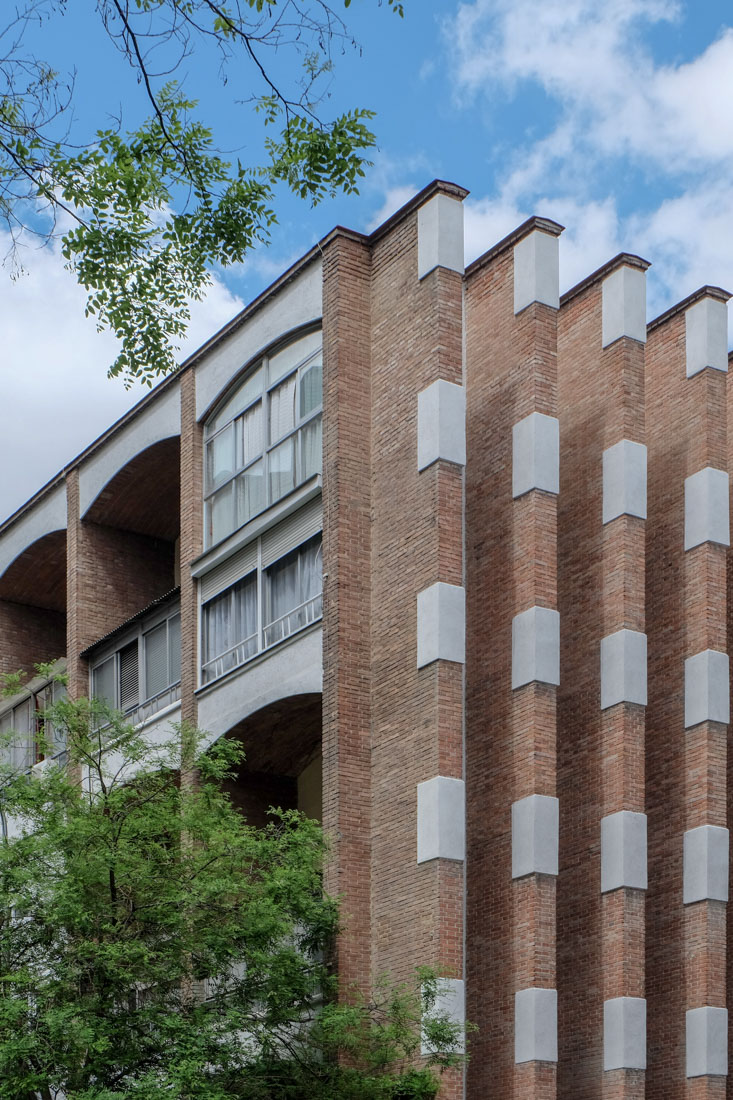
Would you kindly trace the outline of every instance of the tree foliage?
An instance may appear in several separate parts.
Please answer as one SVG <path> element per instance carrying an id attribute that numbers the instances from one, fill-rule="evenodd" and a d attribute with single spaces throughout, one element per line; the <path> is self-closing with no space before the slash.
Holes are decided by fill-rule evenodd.
<path id="1" fill-rule="evenodd" d="M 391 1100 L 435 1096 L 441 1069 L 457 1062 L 460 1039 L 455 1026 L 434 1010 L 438 981 L 429 972 L 419 976 L 423 991 L 383 984 L 370 1002 L 351 994 L 336 1000 L 336 981 L 328 965 L 329 946 L 338 926 L 338 906 L 320 887 L 325 844 L 318 825 L 295 812 L 275 811 L 266 829 L 250 827 L 221 790 L 239 760 L 236 746 L 224 738 L 203 752 L 200 735 L 189 730 L 153 747 L 107 707 L 84 701 L 57 703 L 48 718 L 66 731 L 69 767 L 47 766 L 39 777 L 5 774 L 0 792 L 0 1099 L 7 1100 L 217 1100 Z M 416 1065 L 421 1025 L 435 1054 Z M 195 774 L 181 768 L 181 745 L 184 761 L 195 762 Z"/>
<path id="2" fill-rule="evenodd" d="M 28 228 L 42 236 L 54 234 L 58 215 L 63 214 L 63 254 L 88 293 L 88 312 L 118 336 L 121 350 L 109 373 L 149 383 L 176 368 L 175 353 L 190 316 L 190 302 L 204 296 L 214 266 L 240 262 L 255 243 L 266 240 L 275 216 L 275 190 L 280 183 L 313 205 L 339 191 L 355 192 L 375 140 L 369 126 L 373 112 L 359 107 L 326 122 L 318 112 L 324 82 L 331 70 L 333 43 L 351 42 L 345 22 L 324 0 L 96 0 L 97 12 L 111 42 L 123 55 L 146 98 L 151 117 L 127 132 L 120 120 L 79 143 L 69 126 L 74 102 L 74 78 L 63 76 L 25 44 L 30 33 L 39 23 L 47 34 L 65 13 L 67 0 L 19 0 L 0 35 L 0 215 L 15 245 Z M 222 78 L 231 68 L 246 75 L 250 124 L 256 114 L 266 130 L 261 164 L 233 162 L 217 150 L 214 127 L 198 118 L 196 105 L 171 77 L 191 53 L 210 59 L 212 47 Z M 292 76 L 282 88 L 268 67 L 278 53 L 292 59 Z M 388 0 L 388 8 L 402 16 L 403 3 Z"/>

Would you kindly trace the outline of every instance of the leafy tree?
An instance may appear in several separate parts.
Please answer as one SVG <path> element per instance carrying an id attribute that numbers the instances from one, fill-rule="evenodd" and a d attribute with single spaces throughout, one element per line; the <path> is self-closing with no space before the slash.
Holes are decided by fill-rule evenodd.
<path id="1" fill-rule="evenodd" d="M 46 34 L 65 13 L 67 0 L 19 0 L 0 37 L 0 214 L 15 246 L 27 229 L 46 237 L 55 233 L 57 215 L 64 215 L 63 254 L 88 293 L 87 312 L 118 336 L 122 349 L 108 373 L 149 383 L 176 368 L 175 351 L 189 319 L 189 302 L 204 296 L 212 266 L 240 262 L 254 243 L 265 240 L 275 217 L 275 188 L 282 183 L 313 204 L 338 191 L 355 192 L 375 140 L 368 126 L 373 112 L 359 107 L 326 122 L 317 111 L 332 64 L 332 46 L 351 42 L 344 21 L 325 0 L 96 0 L 97 11 L 112 44 L 121 52 L 146 97 L 151 117 L 127 133 L 120 121 L 81 141 L 69 124 L 74 101 L 74 78 L 61 76 L 26 43 L 39 24 Z M 247 103 L 266 127 L 262 164 L 233 163 L 216 149 L 213 127 L 196 116 L 196 105 L 170 77 L 193 51 L 225 78 L 232 70 L 245 79 Z M 290 58 L 290 77 L 282 87 L 270 73 L 278 54 Z M 402 16 L 403 3 L 388 0 L 388 7 Z"/>
<path id="2" fill-rule="evenodd" d="M 184 728 L 169 743 L 152 746 L 119 716 L 97 702 L 61 700 L 47 716 L 67 734 L 68 767 L 46 766 L 39 777 L 5 773 L 0 795 L 0 1096 L 4 1100 L 323 1100 L 392 1100 L 435 1096 L 440 1070 L 457 1062 L 460 1038 L 454 1025 L 434 1010 L 438 983 L 432 973 L 418 975 L 423 992 L 382 984 L 371 1002 L 352 994 L 336 1000 L 335 979 L 327 964 L 329 944 L 338 926 L 338 906 L 320 888 L 324 843 L 318 825 L 295 812 L 274 811 L 266 829 L 250 827 L 221 790 L 240 758 L 236 746 L 224 738 L 203 752 L 200 735 Z M 418 1064 L 421 1014 L 428 1013 L 421 1026 L 436 1054 Z"/>

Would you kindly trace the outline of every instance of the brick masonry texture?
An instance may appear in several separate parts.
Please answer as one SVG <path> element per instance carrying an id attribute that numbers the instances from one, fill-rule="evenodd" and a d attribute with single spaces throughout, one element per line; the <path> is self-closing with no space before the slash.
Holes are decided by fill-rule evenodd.
<path id="1" fill-rule="evenodd" d="M 0 672 L 67 655 L 71 692 L 88 693 L 89 671 L 81 652 L 181 582 L 182 716 L 197 718 L 200 594 L 190 568 L 203 552 L 203 422 L 196 419 L 196 391 L 210 395 L 210 368 L 221 381 L 220 397 L 271 344 L 258 344 L 261 320 L 270 342 L 293 329 L 287 310 L 320 264 L 324 366 L 323 459 L 323 687 L 251 708 L 243 688 L 228 734 L 242 740 L 248 759 L 230 794 L 255 823 L 263 822 L 270 803 L 297 804 L 299 775 L 322 751 L 323 821 L 330 845 L 325 887 L 342 898 L 343 927 L 334 951 L 345 997 L 354 986 L 367 992 L 380 975 L 407 981 L 425 963 L 465 982 L 467 1018 L 476 1026 L 468 1067 L 444 1075 L 440 1097 L 452 1100 L 722 1100 L 733 1097 L 733 1076 L 686 1078 L 685 1012 L 696 1007 L 730 1007 L 733 961 L 726 902 L 710 899 L 683 905 L 683 837 L 689 828 L 729 825 L 733 801 L 727 778 L 728 726 L 707 720 L 685 729 L 684 661 L 708 649 L 728 653 L 733 626 L 731 549 L 715 541 L 684 550 L 684 480 L 708 466 L 726 472 L 733 468 L 728 412 L 732 384 L 720 369 L 686 375 L 685 309 L 703 298 L 726 299 L 719 288 L 704 288 L 649 325 L 646 344 L 627 335 L 602 348 L 603 281 L 624 265 L 643 272 L 647 262 L 623 253 L 562 297 L 559 309 L 535 302 L 514 314 L 514 246 L 531 232 L 561 233 L 556 224 L 533 218 L 461 273 L 439 267 L 418 279 L 418 209 L 438 192 L 460 203 L 464 190 L 437 180 L 370 236 L 338 228 L 157 391 L 179 386 L 182 432 L 142 451 L 117 470 L 80 518 L 80 481 L 95 445 L 48 487 L 66 482 L 67 530 L 40 531 L 34 517 L 43 492 L 0 528 L 0 545 L 22 546 L 0 577 Z M 466 859 L 417 862 L 417 786 L 437 776 L 466 780 Z M 418 394 L 439 379 L 465 387 L 466 467 L 440 459 L 417 470 Z M 439 660 L 417 668 L 417 594 L 439 582 L 466 588 L 466 663 Z M 535 793 L 559 799 L 559 875 L 534 873 L 512 880 L 511 806 Z M 512 427 L 534 411 L 559 419 L 560 493 L 537 489 L 512 497 Z M 601 819 L 621 811 L 648 815 L 648 890 L 622 886 L 601 894 Z M 512 690 L 512 619 L 535 606 L 560 612 L 560 685 L 534 681 Z M 601 710 L 601 639 L 622 630 L 647 634 L 649 703 L 619 701 Z M 648 519 L 622 513 L 603 523 L 603 452 L 624 439 L 648 448 Z M 558 990 L 558 1062 L 514 1062 L 514 997 L 532 986 Z M 647 1069 L 603 1069 L 603 1001 L 619 997 L 647 998 Z M 235 671 L 226 678 L 232 692 L 247 679 Z M 135 410 L 107 435 L 135 424 Z M 37 534 L 23 543 L 25 523 Z"/>

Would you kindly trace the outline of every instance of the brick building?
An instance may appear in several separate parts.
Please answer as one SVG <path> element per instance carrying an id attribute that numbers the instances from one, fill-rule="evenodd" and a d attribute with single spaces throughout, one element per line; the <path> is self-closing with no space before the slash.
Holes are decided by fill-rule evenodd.
<path id="1" fill-rule="evenodd" d="M 238 737 L 248 754 L 234 794 L 255 822 L 274 801 L 321 817 L 333 844 L 327 887 L 342 896 L 347 925 L 339 946 L 340 974 L 365 986 L 382 971 L 402 979 L 419 963 L 446 967 L 445 1007 L 477 1024 L 468 1070 L 445 1081 L 445 1097 L 636 1100 L 722 1100 L 727 1094 L 727 987 L 733 976 L 726 914 L 728 891 L 729 554 L 726 292 L 706 285 L 647 326 L 644 259 L 622 253 L 560 298 L 558 292 L 559 224 L 535 217 L 463 270 L 462 187 L 435 181 L 370 236 L 337 228 L 0 527 L 0 670 L 64 657 L 73 693 L 104 695 L 150 729 L 184 716 L 218 736 Z M 34 766 L 33 713 L 52 690 L 39 679 L 0 710 L 0 726 L 29 731 L 17 763 Z"/>

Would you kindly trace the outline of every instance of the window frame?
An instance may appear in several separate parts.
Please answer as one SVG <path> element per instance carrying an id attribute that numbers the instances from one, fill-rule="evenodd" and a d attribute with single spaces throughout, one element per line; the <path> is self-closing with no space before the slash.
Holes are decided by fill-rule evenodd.
<path id="1" fill-rule="evenodd" d="M 255 361 L 240 377 L 235 386 L 230 388 L 218 407 L 222 410 L 257 371 L 262 371 L 262 384 L 258 392 L 227 421 L 210 432 L 208 425 L 216 421 L 218 413 L 215 409 L 204 424 L 203 459 L 204 546 L 207 550 L 225 539 L 292 492 L 320 471 L 322 460 L 317 470 L 307 473 L 304 469 L 302 440 L 308 427 L 322 418 L 323 408 L 322 386 L 320 402 L 305 415 L 301 415 L 302 379 L 310 368 L 323 357 L 322 342 L 288 367 L 284 373 L 273 380 L 270 375 L 270 363 L 288 347 L 315 335 L 321 335 L 320 328 L 299 335 L 286 343 L 281 343 Z M 261 409 L 262 450 L 247 462 L 239 465 L 238 454 L 237 426 L 258 404 Z M 271 439 L 270 427 L 272 394 L 295 377 L 293 427 Z M 256 465 L 262 463 L 262 505 L 239 522 L 236 482 Z M 271 493 L 271 455 L 290 439 L 293 441 L 293 484 L 278 496 Z M 217 439 L 221 439 L 226 432 L 231 432 L 232 469 L 228 476 L 217 483 L 210 481 L 210 455 Z M 235 498 L 229 502 L 233 518 L 233 526 L 217 538 L 213 536 L 212 514 L 214 502 L 218 497 L 223 500 L 226 492 Z"/>
<path id="2" fill-rule="evenodd" d="M 171 631 L 170 622 L 181 616 L 180 603 L 161 610 L 156 614 L 143 618 L 119 636 L 116 642 L 101 649 L 99 655 L 89 663 L 89 673 L 90 695 L 94 698 L 94 673 L 110 660 L 114 661 L 115 700 L 109 703 L 114 709 L 121 710 L 126 716 L 133 715 L 138 711 L 149 706 L 155 699 L 165 695 L 181 684 L 180 665 L 178 679 L 170 683 L 163 690 L 151 695 L 147 693 L 147 682 L 145 640 L 146 636 L 166 623 L 166 646 L 169 680 L 171 671 Z M 137 702 L 124 710 L 120 705 L 120 653 L 133 643 L 137 644 Z M 180 640 L 181 634 L 179 625 L 178 635 Z"/>
<path id="3" fill-rule="evenodd" d="M 34 765 L 46 759 L 61 760 L 66 755 L 66 745 L 57 743 L 50 722 L 47 729 L 43 714 L 46 709 L 61 698 L 66 698 L 66 686 L 53 676 L 40 683 L 35 681 L 36 686 L 25 688 L 21 696 L 10 706 L 0 714 L 0 732 L 12 731 L 26 737 L 25 763 L 17 767 L 19 771 L 29 772 Z M 27 709 L 28 730 L 16 730 L 14 718 L 15 712 Z M 45 756 L 41 749 L 46 740 L 54 751 Z M 56 675 L 63 675 L 66 670 L 65 664 L 56 665 Z M 17 743 L 10 742 L 10 756 L 17 750 Z M 8 762 L 15 768 L 15 763 L 9 760 Z"/>
<path id="4" fill-rule="evenodd" d="M 257 558 L 255 566 L 231 584 L 199 605 L 199 643 L 198 688 L 206 688 L 232 673 L 244 667 L 252 661 L 306 630 L 322 620 L 323 579 L 322 560 L 322 543 L 323 535 L 322 531 L 310 535 L 302 542 L 290 547 L 275 559 L 263 566 L 262 549 L 262 535 L 257 540 Z M 317 555 L 321 562 L 321 586 L 320 593 L 292 609 L 279 618 L 285 618 L 306 604 L 321 600 L 320 608 L 311 620 L 272 642 L 266 642 L 266 633 L 269 626 L 274 624 L 267 621 L 266 609 L 270 599 L 268 573 L 285 558 L 317 541 L 319 543 Z M 207 679 L 205 675 L 205 668 L 213 663 L 218 658 L 206 659 L 207 608 L 227 594 L 233 594 L 236 587 L 252 576 L 256 577 L 255 595 L 256 599 L 257 645 L 255 652 L 233 667 Z M 249 639 L 241 639 L 226 652 L 236 649 Z M 299 577 L 301 568 L 299 554 Z"/>

